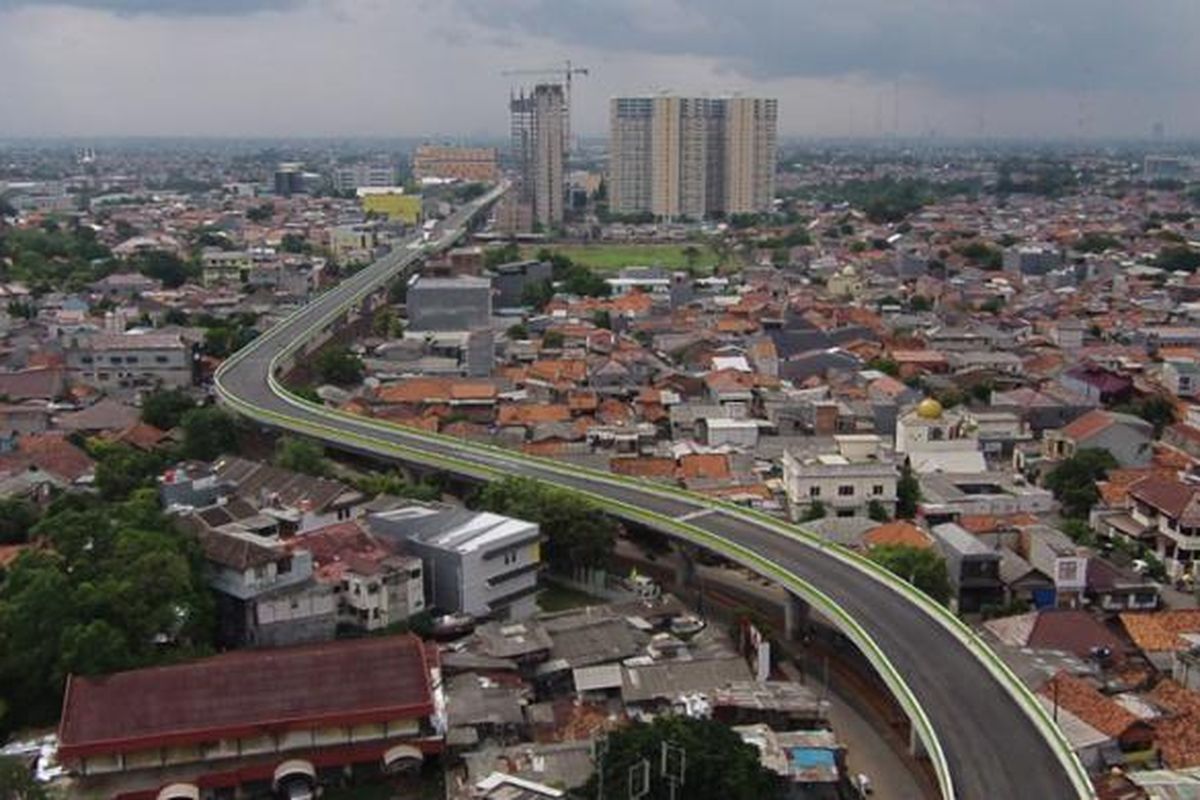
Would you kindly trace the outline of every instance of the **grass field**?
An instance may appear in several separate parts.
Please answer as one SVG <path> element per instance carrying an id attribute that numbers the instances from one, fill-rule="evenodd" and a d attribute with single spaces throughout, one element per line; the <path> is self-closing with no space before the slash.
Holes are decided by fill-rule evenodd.
<path id="1" fill-rule="evenodd" d="M 547 245 L 548 249 L 563 254 L 577 263 L 598 271 L 615 271 L 628 266 L 657 266 L 670 269 L 686 268 L 689 262 L 684 250 L 693 245 L 699 252 L 694 264 L 699 271 L 710 272 L 719 261 L 717 253 L 705 244 L 605 244 L 566 245 Z M 522 257 L 533 258 L 542 246 L 524 248 Z"/>
<path id="2" fill-rule="evenodd" d="M 603 604 L 604 600 L 585 593 L 549 582 L 547 582 L 537 597 L 537 603 L 540 610 L 544 612 L 556 612 L 585 606 Z"/>

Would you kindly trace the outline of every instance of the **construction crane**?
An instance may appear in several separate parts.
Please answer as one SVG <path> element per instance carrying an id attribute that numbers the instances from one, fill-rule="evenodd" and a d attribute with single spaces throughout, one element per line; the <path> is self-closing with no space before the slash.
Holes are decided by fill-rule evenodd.
<path id="1" fill-rule="evenodd" d="M 568 58 L 562 67 L 554 67 L 504 70 L 500 73 L 505 76 L 552 76 L 560 80 L 564 86 L 564 149 L 568 151 L 572 150 L 572 140 L 570 130 L 571 101 L 573 75 L 589 76 L 589 69 L 585 67 L 576 67 Z"/>

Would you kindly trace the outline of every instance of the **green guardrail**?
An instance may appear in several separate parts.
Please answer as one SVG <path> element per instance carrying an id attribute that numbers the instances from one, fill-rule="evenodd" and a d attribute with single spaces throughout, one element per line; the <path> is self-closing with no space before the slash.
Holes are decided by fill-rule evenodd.
<path id="1" fill-rule="evenodd" d="M 345 414 L 296 396 L 280 383 L 275 375 L 279 363 L 305 345 L 308 339 L 299 336 L 286 344 L 269 362 L 267 381 L 272 392 L 291 405 L 324 418 L 443 446 L 449 445 L 467 452 L 528 464 L 558 474 L 586 475 L 600 482 L 631 487 L 647 493 L 674 498 L 761 524 L 773 531 L 831 554 L 907 597 L 964 644 L 976 656 L 1025 711 L 1066 768 L 1080 798 L 1095 797 L 1086 771 L 1056 724 L 1028 688 L 973 630 L 926 594 L 861 555 L 762 512 L 667 485 L 652 484 L 587 468 L 565 468 L 559 462 L 498 447 L 406 428 L 360 416 Z M 283 322 L 223 363 L 216 376 L 217 388 L 223 399 L 248 415 L 282 427 L 321 429 L 321 438 L 357 439 L 371 451 L 387 450 L 424 463 L 440 463 L 475 474 L 498 474 L 494 468 L 373 439 L 253 406 L 230 394 L 221 384 L 222 376 L 300 314 L 312 310 L 304 306 L 287 316 Z M 305 329 L 309 332 L 322 329 L 352 305 L 374 291 L 427 252 L 424 247 L 407 258 L 402 254 L 377 275 L 370 268 L 349 279 L 363 284 Z M 918 722 L 924 715 L 905 685 L 902 690 L 891 687 L 904 706 L 904 691 L 915 708 L 906 708 L 934 763 L 945 760 L 933 729 Z M 713 540 L 720 538 L 692 526 L 591 493 L 592 497 L 609 506 L 624 506 L 623 513 L 649 515 L 660 525 L 669 524 L 676 530 L 688 528 Z M 874 642 L 855 642 L 867 653 L 875 652 L 882 660 L 877 668 L 898 675 Z M 754 564 L 770 565 L 771 574 L 787 584 L 800 579 L 757 557 Z M 868 635 L 839 608 L 830 615 L 856 625 L 851 637 Z M 954 797 L 945 790 L 949 784 L 939 775 L 944 797 Z M 815 605 L 823 607 L 833 601 L 824 595 Z M 807 598 L 817 588 L 809 586 L 803 594 Z M 479 208 L 496 198 L 485 198 Z"/>
<path id="2" fill-rule="evenodd" d="M 928 716 L 900 674 L 876 642 L 858 622 L 820 589 L 735 541 L 666 515 L 660 514 L 589 491 L 575 489 L 577 493 L 626 518 L 640 521 L 731 558 L 778 582 L 824 614 L 838 626 L 874 666 L 907 715 L 931 762 L 943 797 L 951 800 L 955 797 L 952 778 L 945 756 Z M 383 452 L 402 459 L 426 464 L 450 471 L 491 479 L 501 479 L 509 474 L 503 470 L 350 432 L 325 424 L 298 419 L 255 406 L 223 392 L 224 399 L 247 416 L 266 423 L 301 431 L 321 439 L 333 439 L 376 453 Z"/>

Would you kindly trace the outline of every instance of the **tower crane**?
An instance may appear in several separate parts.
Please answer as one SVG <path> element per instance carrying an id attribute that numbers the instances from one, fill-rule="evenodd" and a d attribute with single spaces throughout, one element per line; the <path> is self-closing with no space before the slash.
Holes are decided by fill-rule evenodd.
<path id="1" fill-rule="evenodd" d="M 574 75 L 589 76 L 589 68 L 575 66 L 571 60 L 567 59 L 562 67 L 553 67 L 503 70 L 501 74 L 505 76 L 553 76 L 564 84 L 564 106 L 563 110 L 564 122 L 564 149 L 570 151 L 573 140 L 570 133 L 571 100 L 572 94 L 572 83 Z"/>

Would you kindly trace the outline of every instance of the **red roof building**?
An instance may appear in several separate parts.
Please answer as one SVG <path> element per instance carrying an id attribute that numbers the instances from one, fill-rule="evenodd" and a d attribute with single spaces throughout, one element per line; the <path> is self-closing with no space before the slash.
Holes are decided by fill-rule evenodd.
<path id="1" fill-rule="evenodd" d="M 129 800 L 154 797 L 168 784 L 234 788 L 255 781 L 282 781 L 281 767 L 315 779 L 317 767 L 373 762 L 392 767 L 396 759 L 419 760 L 422 753 L 440 751 L 443 741 L 430 720 L 435 713 L 433 674 L 436 657 L 416 636 L 408 635 L 323 643 L 289 648 L 235 652 L 184 664 L 134 670 L 97 677 L 69 676 L 59 730 L 59 760 L 80 780 L 81 790 Z"/>

